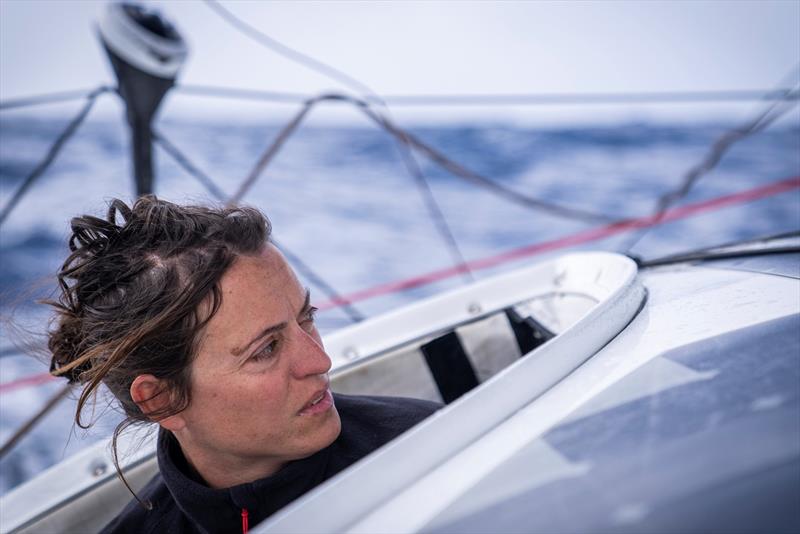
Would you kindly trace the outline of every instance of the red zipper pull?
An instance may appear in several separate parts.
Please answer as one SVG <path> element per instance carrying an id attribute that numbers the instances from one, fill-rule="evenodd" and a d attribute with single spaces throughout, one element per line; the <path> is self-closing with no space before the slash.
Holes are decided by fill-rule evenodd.
<path id="1" fill-rule="evenodd" d="M 242 534 L 247 534 L 249 529 L 249 514 L 247 509 L 246 508 L 242 508 L 241 514 L 242 520 Z"/>

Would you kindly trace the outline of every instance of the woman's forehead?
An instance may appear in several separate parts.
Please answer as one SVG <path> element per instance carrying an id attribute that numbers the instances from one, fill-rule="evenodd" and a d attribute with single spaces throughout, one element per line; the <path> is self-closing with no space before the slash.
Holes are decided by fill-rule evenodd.
<path id="1" fill-rule="evenodd" d="M 258 254 L 237 257 L 220 281 L 220 287 L 223 297 L 222 308 L 226 307 L 226 299 L 247 301 L 267 298 L 281 300 L 288 298 L 293 302 L 298 299 L 302 300 L 305 292 L 292 269 L 278 249 L 273 245 L 267 244 Z M 235 302 L 229 302 L 230 307 L 238 304 Z"/>
<path id="2" fill-rule="evenodd" d="M 207 349 L 215 353 L 226 352 L 241 345 L 265 328 L 278 323 L 291 321 L 301 309 L 306 299 L 306 291 L 297 279 L 293 271 L 282 255 L 274 246 L 268 245 L 259 254 L 237 257 L 220 281 L 221 299 L 219 308 L 207 325 L 201 344 L 201 352 Z"/>

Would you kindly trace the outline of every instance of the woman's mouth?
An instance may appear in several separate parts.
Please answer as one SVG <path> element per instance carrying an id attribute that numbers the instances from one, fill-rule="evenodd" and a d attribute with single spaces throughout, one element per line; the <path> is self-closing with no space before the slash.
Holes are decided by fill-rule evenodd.
<path id="1" fill-rule="evenodd" d="M 302 416 L 319 414 L 327 411 L 333 406 L 334 402 L 330 389 L 327 388 L 315 396 L 298 414 Z"/>

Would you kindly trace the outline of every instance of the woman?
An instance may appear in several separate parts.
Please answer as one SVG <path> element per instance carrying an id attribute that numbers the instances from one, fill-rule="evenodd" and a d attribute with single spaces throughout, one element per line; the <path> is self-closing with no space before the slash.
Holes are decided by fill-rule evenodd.
<path id="1" fill-rule="evenodd" d="M 417 400 L 331 395 L 327 373 L 331 365 L 316 328 L 309 290 L 304 289 L 277 248 L 269 242 L 270 224 L 259 211 L 249 208 L 184 207 L 146 196 L 129 207 L 119 200 L 111 202 L 106 221 L 89 215 L 72 219 L 71 253 L 58 275 L 61 293 L 55 305 L 58 319 L 49 341 L 52 373 L 85 384 L 79 399 L 75 422 L 85 428 L 80 413 L 102 382 L 113 393 L 127 416 L 114 432 L 114 440 L 130 424 L 154 422 L 160 426 L 158 444 L 159 473 L 103 532 L 232 532 L 256 523 L 388 441 L 436 410 L 439 405 Z"/>

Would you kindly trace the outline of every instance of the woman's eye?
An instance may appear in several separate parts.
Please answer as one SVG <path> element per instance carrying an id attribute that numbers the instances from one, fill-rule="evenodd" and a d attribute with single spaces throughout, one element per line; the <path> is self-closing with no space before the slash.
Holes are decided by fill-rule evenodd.
<path id="1" fill-rule="evenodd" d="M 273 340 L 253 354 L 252 360 L 260 360 L 267 359 L 273 356 L 276 350 L 277 346 L 277 340 Z"/>

